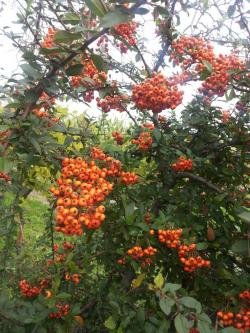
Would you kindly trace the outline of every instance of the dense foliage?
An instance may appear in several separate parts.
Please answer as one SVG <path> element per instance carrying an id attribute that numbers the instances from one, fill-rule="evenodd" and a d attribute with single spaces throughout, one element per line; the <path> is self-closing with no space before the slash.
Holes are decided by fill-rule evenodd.
<path id="1" fill-rule="evenodd" d="M 6 29 L 6 33 L 21 52 L 23 60 L 19 73 L 3 83 L 1 95 L 5 104 L 0 114 L 0 187 L 1 241 L 0 328 L 2 333 L 107 332 L 127 333 L 152 332 L 203 333 L 222 332 L 227 333 L 250 332 L 249 258 L 250 254 L 249 235 L 250 221 L 248 188 L 249 184 L 249 92 L 250 74 L 246 58 L 249 50 L 247 39 L 250 35 L 244 1 L 148 1 L 143 0 L 119 1 L 89 0 L 28 1 L 20 3 L 19 21 L 25 34 L 17 35 Z M 73 115 L 59 105 L 64 100 L 76 100 L 103 115 L 97 120 L 85 113 Z M 150 23 L 151 40 L 144 39 L 144 28 Z M 186 15 L 194 16 L 190 25 L 185 26 Z M 115 114 L 118 120 L 110 121 L 108 113 Z M 214 26 L 210 25 L 207 16 L 214 16 Z M 228 47 L 217 53 L 219 43 Z M 242 38 L 236 37 L 240 28 Z"/>

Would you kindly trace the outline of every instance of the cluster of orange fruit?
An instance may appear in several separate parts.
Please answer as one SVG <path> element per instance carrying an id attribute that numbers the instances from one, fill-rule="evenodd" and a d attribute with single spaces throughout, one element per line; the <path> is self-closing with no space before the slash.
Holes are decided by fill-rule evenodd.
<path id="1" fill-rule="evenodd" d="M 131 46 L 135 46 L 137 42 L 137 40 L 135 36 L 136 30 L 138 26 L 137 22 L 131 21 L 130 22 L 118 24 L 119 25 L 114 26 L 114 33 L 122 38 Z M 124 43 L 120 42 L 121 43 L 116 42 L 117 45 L 120 49 L 121 53 L 126 53 L 128 50 L 128 48 Z"/>
<path id="2" fill-rule="evenodd" d="M 200 38 L 185 36 L 183 36 L 172 42 L 172 52 L 171 57 L 176 64 L 181 64 L 182 68 L 186 69 L 194 65 L 194 73 L 200 73 L 206 69 L 206 65 L 204 61 L 208 62 L 211 66 L 211 71 L 203 83 L 199 91 L 210 97 L 214 95 L 223 96 L 227 88 L 230 77 L 229 71 L 238 70 L 243 70 L 245 67 L 241 60 L 233 54 L 226 56 L 221 55 L 217 56 L 215 54 L 212 46 L 207 42 Z"/>
<path id="3" fill-rule="evenodd" d="M 179 160 L 171 165 L 172 169 L 178 172 L 179 170 L 179 172 L 187 170 L 191 171 L 193 167 L 193 163 L 191 159 L 187 159 L 183 156 L 181 156 L 177 159 Z"/>
<path id="4" fill-rule="evenodd" d="M 76 274 L 72 274 L 66 273 L 65 276 L 65 280 L 67 281 L 71 281 L 76 284 L 79 284 L 80 280 L 80 278 L 79 274 L 75 273 Z"/>
<path id="5" fill-rule="evenodd" d="M 21 280 L 19 283 L 19 288 L 22 295 L 29 298 L 35 297 L 39 295 L 43 289 L 47 286 L 47 282 L 46 280 L 42 280 L 40 283 L 40 286 L 31 286 L 29 282 L 26 280 Z"/>
<path id="6" fill-rule="evenodd" d="M 119 132 L 118 131 L 114 131 L 113 133 L 112 131 L 112 136 L 115 140 L 118 145 L 122 145 L 124 141 L 124 139 L 123 135 Z"/>
<path id="7" fill-rule="evenodd" d="M 239 297 L 240 299 L 246 301 L 250 306 L 250 292 L 249 290 L 245 290 L 241 293 L 240 293 Z"/>
<path id="8" fill-rule="evenodd" d="M 111 177 L 121 177 L 123 183 L 130 184 L 134 184 L 138 178 L 134 173 L 122 173 L 121 162 L 105 154 L 100 148 L 94 147 L 91 151 L 92 160 L 83 159 L 79 157 L 75 158 L 64 158 L 62 164 L 61 177 L 57 179 L 57 187 L 52 187 L 50 192 L 57 198 L 56 207 L 57 212 L 56 219 L 56 231 L 62 232 L 68 235 L 81 235 L 84 229 L 98 229 L 101 225 L 105 218 L 105 207 L 100 204 L 113 189 L 113 184 L 106 178 Z M 94 160 L 99 160 L 103 162 L 104 167 L 98 166 Z"/>
<path id="9" fill-rule="evenodd" d="M 59 303 L 57 305 L 56 303 L 56 308 L 54 312 L 49 313 L 49 318 L 53 318 L 60 319 L 63 317 L 64 317 L 68 315 L 70 310 L 70 305 L 68 304 L 63 305 Z"/>
<path id="10" fill-rule="evenodd" d="M 48 28 L 48 31 L 44 39 L 41 43 L 41 47 L 44 48 L 51 48 L 55 46 L 54 37 L 55 39 L 56 30 L 52 28 Z"/>
<path id="11" fill-rule="evenodd" d="M 11 180 L 11 177 L 5 173 L 4 172 L 0 172 L 0 179 L 1 179 L 7 182 Z"/>
<path id="12" fill-rule="evenodd" d="M 123 184 L 130 185 L 136 184 L 138 182 L 138 178 L 140 178 L 133 172 L 126 172 L 122 171 L 120 175 L 121 176 L 121 180 Z"/>
<path id="13" fill-rule="evenodd" d="M 199 256 L 195 252 L 196 248 L 196 244 L 186 245 L 181 245 L 181 241 L 180 237 L 182 236 L 183 229 L 168 229 L 164 230 L 160 229 L 158 232 L 158 240 L 163 243 L 169 248 L 176 248 L 178 252 L 179 259 L 184 265 L 183 269 L 187 272 L 193 272 L 197 269 L 203 267 L 210 267 L 211 264 L 209 260 L 206 260 Z M 152 229 L 149 231 L 150 235 L 154 235 L 155 231 Z"/>
<path id="14" fill-rule="evenodd" d="M 51 109 L 51 108 L 55 103 L 55 98 L 51 98 L 49 95 L 44 92 L 40 95 L 37 107 L 33 109 L 33 114 L 34 114 L 39 118 L 43 118 L 47 120 L 48 120 L 48 127 L 52 127 L 52 123 L 56 123 L 59 122 L 60 118 L 58 117 L 54 117 L 53 115 L 46 111 L 46 110 Z"/>
<path id="15" fill-rule="evenodd" d="M 107 113 L 111 111 L 111 110 L 115 110 L 121 112 L 125 111 L 125 106 L 127 102 L 128 98 L 128 96 L 124 95 L 116 95 L 112 96 L 106 95 L 101 101 L 100 98 L 96 98 L 97 104 L 97 106 L 103 111 L 101 112 Z"/>
<path id="16" fill-rule="evenodd" d="M 131 140 L 132 144 L 134 144 L 138 146 L 139 150 L 145 151 L 149 150 L 152 145 L 153 141 L 152 137 L 150 132 L 141 132 L 138 138 L 137 139 L 133 139 Z"/>
<path id="17" fill-rule="evenodd" d="M 71 83 L 72 87 L 77 88 L 81 86 L 86 88 L 88 87 L 93 88 L 102 87 L 106 81 L 107 79 L 107 74 L 103 71 L 99 72 L 99 71 L 96 67 L 93 62 L 87 54 L 86 53 L 81 61 L 82 66 L 83 64 L 83 69 L 81 74 L 80 75 L 72 76 L 71 79 Z M 91 82 L 90 82 L 84 79 L 86 78 L 91 79 Z"/>
<path id="18" fill-rule="evenodd" d="M 195 249 L 196 251 L 196 244 L 193 244 L 189 245 L 183 245 L 179 246 L 178 251 L 179 260 L 184 264 L 183 268 L 185 271 L 190 273 L 193 272 L 199 268 L 206 267 L 210 267 L 211 263 L 209 260 L 206 260 L 196 254 Z"/>
<path id="19" fill-rule="evenodd" d="M 248 309 L 241 309 L 240 312 L 236 313 L 230 312 L 225 312 L 219 311 L 217 312 L 217 316 L 221 325 L 225 327 L 232 326 L 240 330 L 241 333 L 245 333 L 249 332 L 250 328 L 250 310 Z"/>
<path id="20" fill-rule="evenodd" d="M 54 252 L 57 252 L 59 249 L 61 253 L 56 253 L 54 261 L 52 259 L 48 259 L 47 261 L 47 265 L 49 266 L 53 264 L 55 262 L 57 263 L 64 262 L 67 257 L 69 253 L 69 251 L 74 249 L 75 245 L 67 241 L 65 241 L 62 246 L 61 249 L 56 243 L 53 247 Z"/>
<path id="21" fill-rule="evenodd" d="M 226 110 L 225 109 L 222 113 L 222 115 L 223 123 L 227 123 L 229 120 L 231 116 L 230 111 Z"/>
<path id="22" fill-rule="evenodd" d="M 175 109 L 182 102 L 183 92 L 179 91 L 177 86 L 169 85 L 168 81 L 162 74 L 158 73 L 154 73 L 152 77 L 147 79 L 138 85 L 134 85 L 132 91 L 132 100 L 135 104 L 138 109 L 142 111 L 145 110 L 150 110 L 155 113 L 159 113 L 166 109 Z"/>
<path id="23" fill-rule="evenodd" d="M 168 248 L 175 248 L 179 247 L 180 243 L 180 238 L 182 234 L 182 229 L 169 229 L 165 230 L 158 230 L 158 238 L 160 242 L 165 244 Z"/>
<path id="24" fill-rule="evenodd" d="M 151 246 L 148 247 L 144 249 L 140 246 L 134 246 L 134 247 L 128 250 L 127 253 L 132 259 L 139 261 L 141 261 L 141 266 L 144 267 L 144 266 L 152 264 L 152 260 L 151 258 L 156 254 L 157 250 L 157 249 Z"/>

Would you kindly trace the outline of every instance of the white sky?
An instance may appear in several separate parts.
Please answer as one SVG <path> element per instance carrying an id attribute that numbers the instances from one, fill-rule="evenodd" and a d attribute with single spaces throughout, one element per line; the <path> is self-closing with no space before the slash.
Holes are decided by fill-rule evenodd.
<path id="1" fill-rule="evenodd" d="M 20 55 L 10 40 L 1 34 L 0 35 L 0 50 L 1 58 L 0 73 L 10 78 L 17 70 L 21 61 Z M 18 7 L 16 0 L 8 0 L 7 4 L 3 6 L 4 10 L 0 14 L 0 30 L 4 29 L 5 26 L 9 26 L 14 32 L 20 32 L 20 26 L 14 23 Z M 159 49 L 159 43 L 154 34 L 154 24 L 149 20 L 148 15 L 140 18 L 143 25 L 140 29 L 140 35 L 144 36 L 148 51 L 149 50 L 154 52 Z M 190 101 L 196 90 L 197 84 L 193 84 L 182 88 L 185 92 L 184 97 L 184 104 Z M 63 103 L 63 106 L 67 106 L 71 112 L 76 109 L 78 112 L 87 111 L 87 105 L 69 101 L 71 102 Z M 181 23 L 178 27 L 179 32 L 183 32 L 193 19 L 192 14 L 190 18 L 187 14 L 183 13 L 182 12 Z M 122 56 L 118 55 L 118 59 L 125 63 L 129 59 L 134 59 L 135 53 L 128 52 L 130 53 Z M 93 103 L 93 106 L 87 113 L 94 116 L 100 116 L 101 112 L 95 108 Z M 118 117 L 121 119 L 127 120 L 127 116 L 124 114 L 118 114 L 115 111 L 110 113 L 111 118 Z M 228 53 L 229 50 L 225 47 L 215 45 L 215 51 L 224 53 Z M 152 59 L 151 55 L 145 54 L 145 58 L 150 65 L 153 65 Z M 167 76 L 173 71 L 173 67 L 169 66 L 164 71 Z M 211 16 L 215 18 L 218 13 L 212 8 L 210 8 Z M 206 22 L 202 22 L 207 25 L 213 25 L 213 21 L 208 17 Z M 126 80 L 126 76 L 122 75 L 122 79 Z M 180 110 L 181 106 L 175 110 Z M 145 17 L 147 21 L 144 24 Z M 1 7 L 1 0 L 0 2 L 0 9 Z M 115 56 L 118 54 L 116 51 Z"/>

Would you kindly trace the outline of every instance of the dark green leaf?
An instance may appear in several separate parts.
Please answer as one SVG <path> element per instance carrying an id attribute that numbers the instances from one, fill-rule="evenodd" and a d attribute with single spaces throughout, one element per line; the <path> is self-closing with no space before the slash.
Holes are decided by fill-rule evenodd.
<path id="1" fill-rule="evenodd" d="M 241 240 L 237 241 L 233 244 L 231 249 L 234 253 L 243 254 L 247 254 L 249 249 L 250 245 L 247 240 Z"/>
<path id="2" fill-rule="evenodd" d="M 103 58 L 99 55 L 95 54 L 91 54 L 91 58 L 94 64 L 98 70 L 99 71 L 103 71 L 104 69 L 104 62 Z"/>
<path id="3" fill-rule="evenodd" d="M 84 68 L 85 67 L 81 64 L 77 64 L 75 65 L 74 65 L 70 67 L 66 70 L 66 74 L 69 76 L 72 76 L 81 74 Z"/>
<path id="4" fill-rule="evenodd" d="M 68 31 L 61 30 L 56 32 L 54 40 L 59 43 L 62 42 L 66 43 L 69 42 L 76 40 L 83 38 L 82 37 L 80 33 L 72 33 Z"/>

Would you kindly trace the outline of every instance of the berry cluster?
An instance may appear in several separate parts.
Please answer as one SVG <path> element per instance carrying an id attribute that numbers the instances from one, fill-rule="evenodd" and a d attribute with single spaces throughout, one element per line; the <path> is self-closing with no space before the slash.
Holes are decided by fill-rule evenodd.
<path id="1" fill-rule="evenodd" d="M 26 297 L 30 298 L 38 296 L 41 292 L 46 286 L 47 285 L 47 281 L 46 280 L 42 280 L 40 283 L 40 286 L 31 286 L 29 282 L 26 280 L 22 280 L 19 282 L 19 286 L 21 294 Z"/>
<path id="2" fill-rule="evenodd" d="M 132 100 L 136 106 L 140 110 L 150 110 L 155 113 L 159 113 L 167 108 L 171 109 L 175 109 L 182 101 L 183 92 L 179 91 L 177 86 L 171 86 L 168 81 L 163 75 L 159 73 L 155 73 L 152 78 L 147 79 L 140 84 L 134 86 L 132 90 Z"/>
<path id="3" fill-rule="evenodd" d="M 58 213 L 56 217 L 57 227 L 56 225 L 56 230 L 69 235 L 75 234 L 80 236 L 83 232 L 83 225 L 89 229 L 98 229 L 105 218 L 104 212 L 106 208 L 103 205 L 97 206 L 111 191 L 113 187 L 111 183 L 106 180 L 106 172 L 96 166 L 94 161 L 88 162 L 80 158 L 72 159 L 65 158 L 62 163 L 62 175 L 57 181 L 59 188 L 51 188 L 51 192 L 57 197 L 57 209 Z"/>
<path id="4" fill-rule="evenodd" d="M 180 38 L 172 42 L 172 52 L 170 58 L 173 59 L 173 62 L 178 65 L 180 64 L 183 69 L 188 69 L 191 65 L 196 64 L 196 70 L 201 71 L 205 68 L 203 61 L 205 60 L 211 63 L 213 61 L 214 57 L 213 47 L 208 43 L 201 38 L 198 38 L 190 36 L 181 36 Z"/>
<path id="5" fill-rule="evenodd" d="M 144 221 L 148 224 L 152 223 L 151 222 L 151 216 L 149 212 L 148 211 L 144 217 Z"/>
<path id="6" fill-rule="evenodd" d="M 34 114 L 39 118 L 47 119 L 49 120 L 48 123 L 48 127 L 51 127 L 52 125 L 52 123 L 58 123 L 60 119 L 61 118 L 55 117 L 54 117 L 46 111 L 40 110 L 37 108 L 36 107 L 33 111 L 33 115 Z"/>
<path id="7" fill-rule="evenodd" d="M 142 128 L 146 128 L 150 130 L 154 130 L 155 128 L 154 124 L 152 123 L 144 123 L 143 125 L 142 123 Z"/>
<path id="8" fill-rule="evenodd" d="M 173 170 L 181 172 L 187 170 L 192 170 L 193 166 L 192 160 L 191 159 L 187 159 L 183 156 L 181 156 L 177 159 L 179 160 L 171 165 L 171 166 Z"/>
<path id="9" fill-rule="evenodd" d="M 131 46 L 135 46 L 137 42 L 135 35 L 138 24 L 136 22 L 130 21 L 131 22 L 123 23 L 119 24 L 114 27 L 114 33 L 122 38 Z M 126 53 L 128 50 L 128 48 L 124 43 L 120 42 L 121 43 L 116 42 L 117 45 L 120 49 L 121 53 Z"/>
<path id="10" fill-rule="evenodd" d="M 58 252 L 59 251 L 61 252 L 65 251 L 67 253 L 56 253 L 54 262 L 52 259 L 48 259 L 47 261 L 47 265 L 49 266 L 53 264 L 55 262 L 59 263 L 64 261 L 67 257 L 69 251 L 74 249 L 75 245 L 67 241 L 65 241 L 62 246 L 61 249 L 56 243 L 53 247 L 54 252 Z"/>
<path id="11" fill-rule="evenodd" d="M 132 173 L 122 174 L 121 162 L 107 155 L 100 149 L 96 147 L 91 150 L 91 156 L 93 160 L 85 160 L 79 157 L 75 158 L 63 158 L 62 165 L 61 176 L 57 181 L 57 187 L 52 187 L 51 192 L 57 199 L 57 215 L 55 219 L 57 223 L 55 229 L 68 235 L 82 235 L 84 227 L 88 229 L 98 229 L 101 225 L 105 218 L 105 207 L 100 204 L 113 189 L 113 184 L 108 181 L 107 177 L 121 177 L 125 179 L 125 183 L 135 183 L 136 176 Z M 104 167 L 98 166 L 94 160 L 99 160 L 103 162 Z"/>
<path id="12" fill-rule="evenodd" d="M 169 248 L 173 248 L 177 249 L 179 259 L 184 265 L 183 270 L 190 273 L 195 271 L 197 269 L 203 267 L 210 267 L 210 261 L 204 259 L 196 254 L 195 249 L 196 251 L 196 244 L 186 245 L 181 245 L 181 240 L 180 238 L 182 234 L 182 229 L 168 229 L 164 230 L 158 230 L 158 240 L 163 243 Z M 149 232 L 152 236 L 156 233 L 152 228 Z"/>
<path id="13" fill-rule="evenodd" d="M 103 47 L 103 51 L 106 53 L 110 52 L 109 51 L 108 39 L 106 35 L 101 36 L 98 40 L 97 43 L 98 50 L 100 47 L 101 46 Z"/>
<path id="14" fill-rule="evenodd" d="M 119 95 L 109 96 L 109 95 L 104 98 L 105 99 L 100 100 L 100 98 L 96 98 L 97 104 L 97 106 L 103 111 L 101 112 L 107 113 L 111 111 L 111 110 L 115 110 L 121 112 L 125 111 L 125 106 L 128 99 L 128 96 L 124 95 Z"/>
<path id="15" fill-rule="evenodd" d="M 0 144 L 4 144 L 6 139 L 11 135 L 11 131 L 10 130 L 6 130 L 4 131 L 0 131 Z"/>
<path id="16" fill-rule="evenodd" d="M 137 145 L 139 149 L 143 151 L 147 151 L 151 146 L 153 142 L 153 140 L 150 132 L 141 132 L 138 138 L 139 139 L 134 139 L 130 142 L 133 142 L 131 143 Z"/>
<path id="17" fill-rule="evenodd" d="M 236 313 L 230 312 L 225 312 L 219 311 L 217 312 L 217 316 L 221 325 L 225 327 L 232 326 L 240 330 L 241 333 L 245 333 L 249 332 L 250 328 L 250 311 L 247 309 L 241 309 L 240 312 Z"/>
<path id="18" fill-rule="evenodd" d="M 0 179 L 1 179 L 7 182 L 11 180 L 11 177 L 5 173 L 4 172 L 0 172 Z"/>
<path id="19" fill-rule="evenodd" d="M 199 333 L 200 331 L 196 328 L 190 328 L 189 333 Z"/>
<path id="20" fill-rule="evenodd" d="M 81 60 L 81 64 L 83 65 L 83 69 L 80 75 L 72 76 L 71 79 L 71 84 L 73 88 L 77 88 L 82 87 L 89 88 L 92 90 L 88 90 L 85 94 L 84 98 L 86 102 L 90 102 L 94 99 L 94 95 L 93 88 L 97 88 L 103 86 L 107 79 L 107 74 L 103 71 L 99 72 L 93 62 L 88 55 L 85 55 L 85 58 Z M 92 79 L 90 83 L 88 79 Z"/>
<path id="21" fill-rule="evenodd" d="M 193 272 L 199 268 L 204 267 L 210 267 L 211 264 L 209 260 L 205 260 L 201 257 L 196 254 L 195 252 L 196 248 L 196 244 L 192 244 L 190 245 L 183 245 L 179 246 L 178 250 L 178 254 L 180 261 L 184 264 L 184 268 L 183 268 L 185 271 L 190 273 Z"/>
<path id="22" fill-rule="evenodd" d="M 130 185 L 136 184 L 138 181 L 138 176 L 133 172 L 121 172 L 121 180 L 123 184 Z"/>
<path id="23" fill-rule="evenodd" d="M 39 118 L 43 118 L 47 120 L 48 120 L 48 127 L 52 127 L 52 123 L 56 123 L 59 122 L 60 119 L 57 117 L 55 117 L 46 110 L 50 109 L 50 111 L 52 107 L 55 103 L 55 98 L 53 98 L 48 95 L 44 92 L 40 95 L 37 107 L 33 110 L 33 114 L 34 114 Z"/>
<path id="24" fill-rule="evenodd" d="M 48 31 L 44 39 L 41 43 L 41 47 L 44 48 L 51 48 L 55 46 L 54 38 L 56 33 L 56 30 L 51 28 L 48 28 Z"/>
<path id="25" fill-rule="evenodd" d="M 204 61 L 209 63 L 211 67 L 211 71 L 208 74 L 199 91 L 210 98 L 214 95 L 223 96 L 227 88 L 229 80 L 233 74 L 229 74 L 229 71 L 240 70 L 244 69 L 243 63 L 233 54 L 226 56 L 221 55 L 217 56 L 215 54 L 212 46 L 207 42 L 200 38 L 182 36 L 177 40 L 173 41 L 172 46 L 173 50 L 171 56 L 175 64 L 181 64 L 182 68 L 185 70 L 193 65 L 194 75 L 203 72 L 206 68 Z"/>
<path id="26" fill-rule="evenodd" d="M 227 89 L 229 81 L 232 75 L 228 71 L 241 70 L 245 68 L 242 63 L 235 55 L 231 55 L 227 56 L 220 55 L 216 57 L 212 63 L 212 68 L 213 68 L 212 72 L 206 79 L 202 84 L 200 91 L 209 97 L 214 95 L 223 96 Z"/>
<path id="27" fill-rule="evenodd" d="M 53 312 L 49 313 L 49 318 L 61 319 L 61 318 L 66 316 L 68 315 L 70 310 L 70 306 L 67 304 L 64 305 L 60 304 L 56 304 L 56 308 L 58 308 Z"/>
<path id="28" fill-rule="evenodd" d="M 67 281 L 71 281 L 76 284 L 79 284 L 80 280 L 79 274 L 72 274 L 66 273 L 65 276 L 65 280 Z"/>
<path id="29" fill-rule="evenodd" d="M 127 253 L 131 258 L 138 261 L 142 261 L 141 264 L 142 267 L 152 264 L 152 260 L 151 257 L 152 257 L 156 254 L 157 250 L 157 249 L 150 246 L 144 249 L 140 246 L 134 246 L 134 247 L 128 250 Z"/>
<path id="30" fill-rule="evenodd" d="M 227 123 L 229 120 L 231 116 L 230 111 L 226 110 L 222 112 L 222 115 L 223 123 Z"/>
<path id="31" fill-rule="evenodd" d="M 158 230 L 158 238 L 160 242 L 165 244 L 168 248 L 175 248 L 179 247 L 180 243 L 180 238 L 182 234 L 182 229 L 170 229 L 166 230 Z"/>
<path id="32" fill-rule="evenodd" d="M 249 290 L 245 290 L 241 293 L 240 293 L 239 297 L 240 299 L 246 301 L 250 306 L 250 292 Z"/>
<path id="33" fill-rule="evenodd" d="M 124 141 L 124 138 L 122 134 L 117 131 L 113 131 L 115 132 L 112 132 L 112 136 L 115 140 L 118 145 L 122 145 Z"/>

